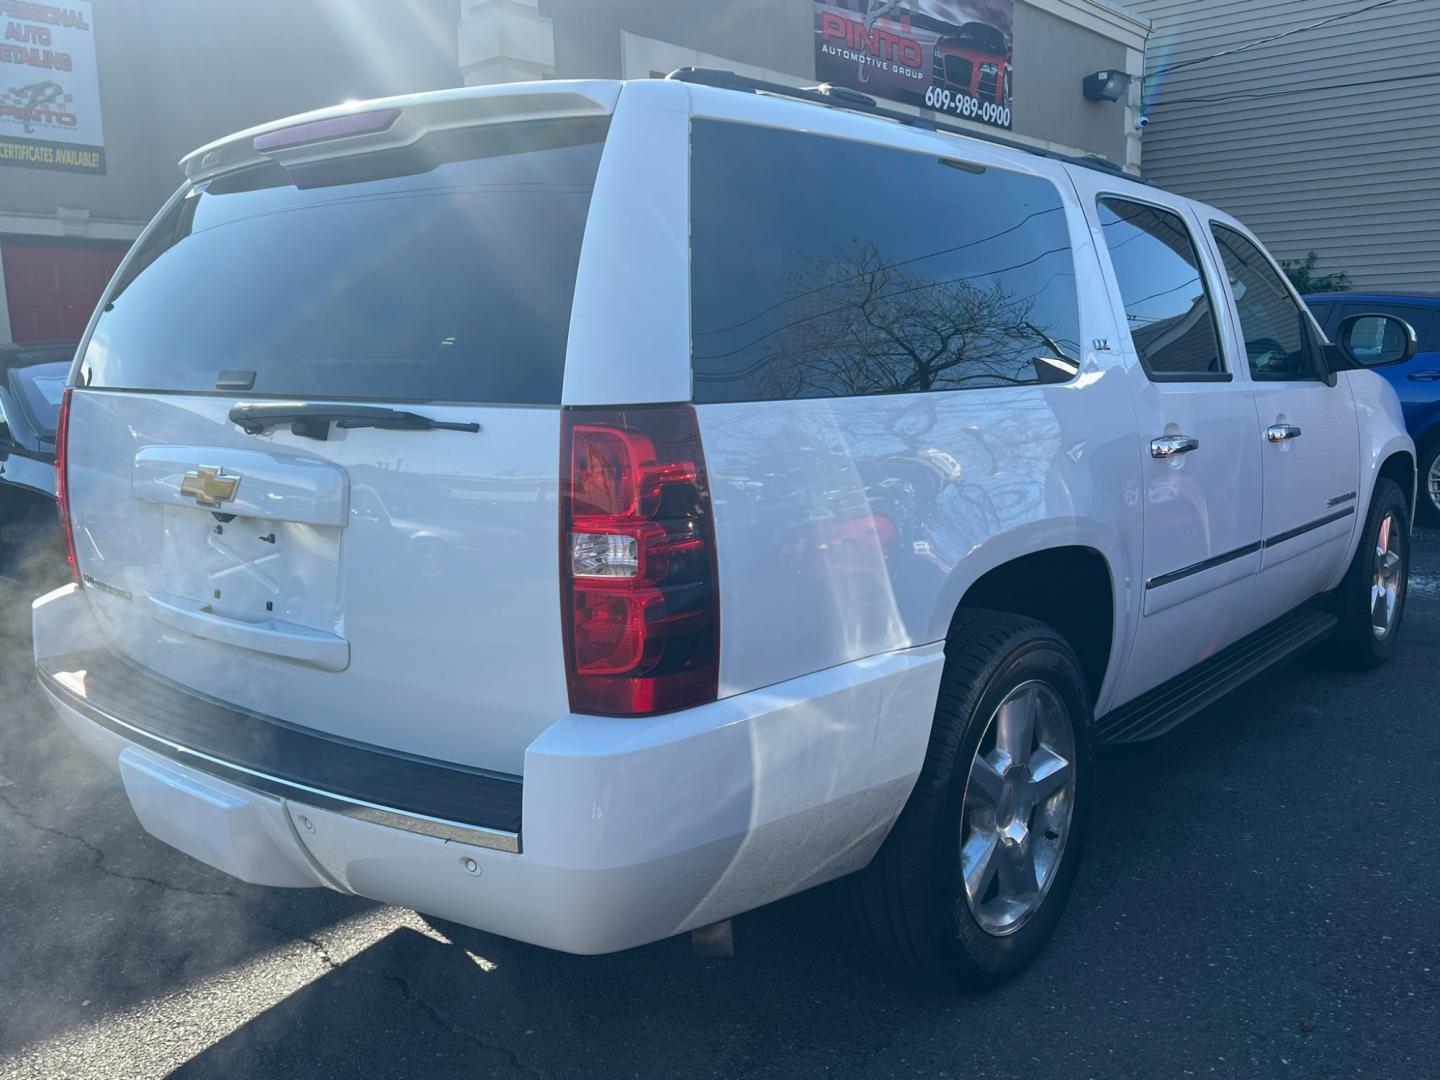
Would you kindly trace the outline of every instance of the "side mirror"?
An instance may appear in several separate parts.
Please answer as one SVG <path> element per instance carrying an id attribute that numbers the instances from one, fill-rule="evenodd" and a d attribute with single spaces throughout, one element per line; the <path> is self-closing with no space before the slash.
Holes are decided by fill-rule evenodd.
<path id="1" fill-rule="evenodd" d="M 1352 315 L 1342 321 L 1336 332 L 1336 346 L 1350 368 L 1369 368 L 1403 363 L 1413 358 L 1418 349 L 1418 337 L 1415 330 L 1405 321 L 1395 316 L 1377 313 Z"/>

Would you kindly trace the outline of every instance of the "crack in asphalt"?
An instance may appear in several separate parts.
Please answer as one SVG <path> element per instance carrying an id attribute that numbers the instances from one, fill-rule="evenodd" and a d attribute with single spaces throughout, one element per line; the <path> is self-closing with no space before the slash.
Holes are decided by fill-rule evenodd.
<path id="1" fill-rule="evenodd" d="M 128 873 L 104 865 L 105 852 L 83 837 L 38 821 L 33 813 L 19 806 L 5 790 L 0 790 L 0 803 L 4 803 L 18 819 L 36 831 L 70 841 L 81 846 L 93 857 L 90 868 L 112 878 L 148 884 L 163 890 L 205 897 L 234 897 L 235 893 L 227 891 L 200 889 L 176 884 L 148 876 Z"/>
<path id="2" fill-rule="evenodd" d="M 22 822 L 38 832 L 70 841 L 84 848 L 91 856 L 91 869 L 116 879 L 146 884 L 163 890 L 201 897 L 229 899 L 254 924 L 308 948 L 328 971 L 339 972 L 345 964 L 332 955 L 325 943 L 314 936 L 294 931 L 261 915 L 234 891 L 192 888 L 145 875 L 131 874 L 104 865 L 105 854 L 102 849 L 83 837 L 38 821 L 34 813 L 20 807 L 5 790 L 0 790 L 0 801 Z M 437 1006 L 417 990 L 405 976 L 389 971 L 369 972 L 359 968 L 356 973 L 388 982 L 396 986 L 404 999 L 450 1035 L 462 1039 L 487 1052 L 501 1055 L 520 1073 L 545 1080 L 545 1072 L 523 1062 L 516 1051 L 509 1047 L 488 1042 L 479 1035 L 447 1017 Z"/>
<path id="3" fill-rule="evenodd" d="M 506 1046 L 489 1042 L 473 1031 L 447 1017 L 436 1005 L 417 990 L 407 977 L 397 973 L 383 970 L 374 973 L 358 967 L 351 972 L 388 982 L 396 986 L 406 1001 L 422 1012 L 438 1026 L 453 1036 L 464 1040 L 485 1051 L 505 1057 L 513 1068 L 523 1074 L 544 1080 L 546 1073 L 523 1062 L 516 1051 Z M 260 916 L 235 894 L 225 894 L 233 898 L 246 916 L 259 925 L 308 947 L 328 970 L 338 972 L 345 962 L 336 960 L 322 941 L 312 935 L 300 934 Z"/>
<path id="4" fill-rule="evenodd" d="M 416 991 L 407 978 L 395 973 L 384 973 L 379 976 L 395 984 L 407 1001 L 428 1015 L 431 1020 L 451 1035 L 465 1040 L 485 1051 L 502 1055 L 509 1060 L 512 1067 L 523 1074 L 544 1079 L 547 1074 L 537 1068 L 524 1064 L 517 1053 L 509 1047 L 488 1042 L 472 1031 L 446 1017 L 437 1006 Z"/>
<path id="5" fill-rule="evenodd" d="M 233 900 L 243 915 L 259 926 L 294 942 L 305 946 L 312 951 L 327 970 L 333 972 L 341 970 L 344 961 L 336 960 L 322 941 L 312 935 L 300 933 L 273 922 L 258 913 L 236 894 L 232 893 L 219 894 L 224 895 Z"/>

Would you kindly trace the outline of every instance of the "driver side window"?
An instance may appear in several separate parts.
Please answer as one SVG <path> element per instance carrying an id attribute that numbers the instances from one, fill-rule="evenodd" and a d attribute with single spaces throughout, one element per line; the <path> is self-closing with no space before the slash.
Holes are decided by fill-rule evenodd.
<path id="1" fill-rule="evenodd" d="M 1289 380 L 1317 378 L 1303 327 L 1304 313 L 1265 254 L 1244 235 L 1218 224 L 1212 224 L 1212 231 L 1221 255 L 1234 299 L 1252 377 L 1262 380 Z"/>

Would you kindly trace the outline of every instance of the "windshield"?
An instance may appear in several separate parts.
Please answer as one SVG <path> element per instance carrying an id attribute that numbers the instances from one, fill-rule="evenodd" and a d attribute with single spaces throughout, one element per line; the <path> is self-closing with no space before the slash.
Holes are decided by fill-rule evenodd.
<path id="1" fill-rule="evenodd" d="M 604 133 L 604 122 L 560 120 L 485 128 L 430 137 L 417 147 L 287 169 L 270 162 L 202 183 L 174 203 L 117 282 L 84 355 L 79 382 L 92 387 L 179 391 L 240 390 L 251 396 L 552 404 L 559 402 L 566 339 L 583 230 Z"/>
<path id="2" fill-rule="evenodd" d="M 10 376 L 11 385 L 37 432 L 42 438 L 53 439 L 61 399 L 70 368 L 70 361 L 64 360 L 30 365 L 11 369 Z"/>
<path id="3" fill-rule="evenodd" d="M 959 46 L 991 53 L 1002 54 L 1006 51 L 1004 35 L 992 27 L 981 23 L 969 23 L 964 26 L 955 40 Z"/>

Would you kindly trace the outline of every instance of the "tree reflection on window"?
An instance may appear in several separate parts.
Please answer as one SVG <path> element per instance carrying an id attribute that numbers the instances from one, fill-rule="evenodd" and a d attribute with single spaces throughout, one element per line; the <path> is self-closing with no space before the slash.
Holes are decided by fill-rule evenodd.
<path id="1" fill-rule="evenodd" d="M 954 163 L 921 154 L 812 135 L 697 120 L 692 165 L 692 257 L 695 399 L 702 402 L 925 392 L 1067 381 L 1078 372 L 1078 320 L 1072 259 L 1064 211 L 1054 185 L 1042 178 Z"/>

